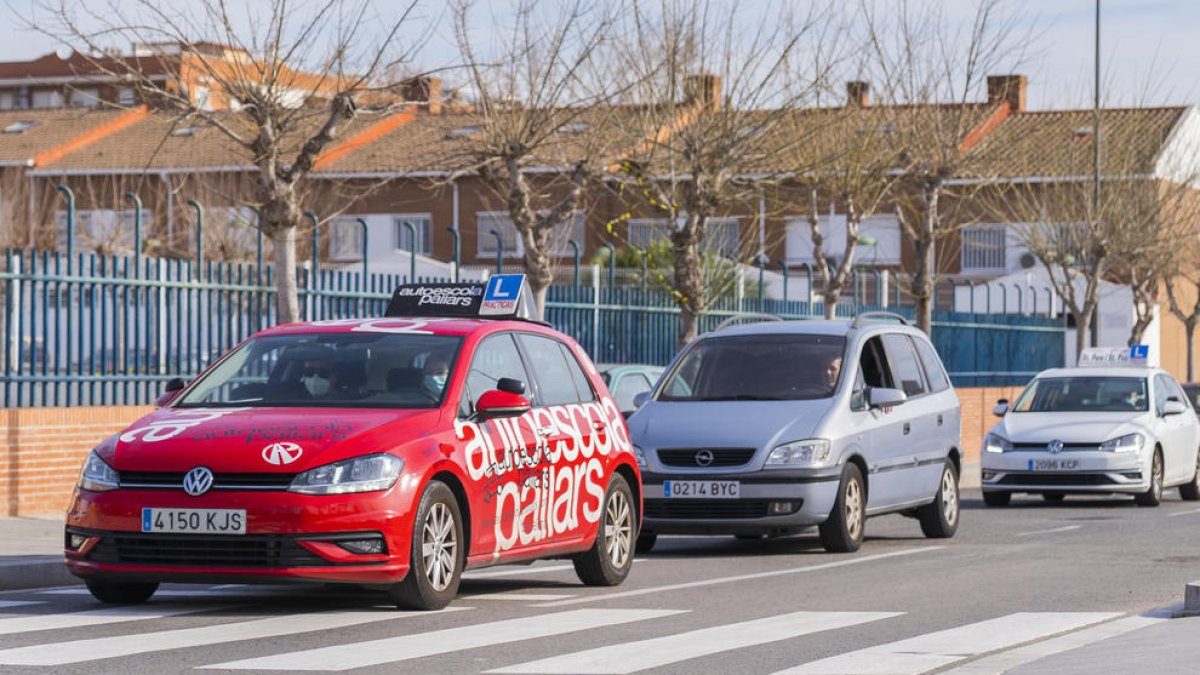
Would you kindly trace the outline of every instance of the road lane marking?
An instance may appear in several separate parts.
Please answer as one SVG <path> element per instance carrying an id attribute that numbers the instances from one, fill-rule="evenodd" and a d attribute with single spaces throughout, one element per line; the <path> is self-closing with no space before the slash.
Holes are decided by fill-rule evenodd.
<path id="1" fill-rule="evenodd" d="M 139 620 L 163 618 L 187 614 L 229 609 L 231 606 L 201 605 L 150 605 L 139 607 L 120 607 L 74 612 L 28 615 L 0 620 L 0 635 L 5 635 L 45 630 L 73 628 Z"/>
<path id="2" fill-rule="evenodd" d="M 154 593 L 154 598 L 169 597 L 186 597 L 199 598 L 207 596 L 227 596 L 261 593 L 295 591 L 295 587 L 290 588 L 282 587 L 255 590 L 245 586 L 240 590 L 218 591 L 214 588 L 190 590 L 159 590 Z M 38 592 L 41 595 L 92 595 L 87 588 L 71 588 Z"/>
<path id="3" fill-rule="evenodd" d="M 681 614 L 684 610 L 581 609 L 530 617 L 525 617 L 370 641 L 319 648 L 203 666 L 207 669 L 329 670 L 342 671 L 497 645 L 511 645 L 516 642 Z"/>
<path id="4" fill-rule="evenodd" d="M 1071 531 L 1082 528 L 1082 525 L 1070 525 L 1070 526 L 1026 532 L 1017 534 L 1016 536 L 1031 536 L 1043 534 L 1048 534 Z"/>
<path id="5" fill-rule="evenodd" d="M 0 609 L 41 604 L 46 604 L 46 601 L 0 601 Z"/>
<path id="6" fill-rule="evenodd" d="M 570 594 L 541 594 L 514 592 L 508 593 L 472 594 L 461 594 L 459 598 L 477 600 L 518 601 L 540 602 L 572 598 L 577 596 Z"/>
<path id="7" fill-rule="evenodd" d="M 1174 517 L 1188 515 L 1200 514 L 1200 509 L 1194 509 L 1192 510 L 1185 511 L 1179 512 L 1171 513 L 1166 517 Z"/>
<path id="8" fill-rule="evenodd" d="M 789 575 L 819 571 L 904 556 L 941 550 L 943 546 L 930 546 L 922 548 L 910 549 L 874 555 L 850 558 L 798 568 L 793 568 L 725 577 L 610 593 L 539 604 L 535 607 L 557 607 L 653 594 L 671 591 Z"/>
<path id="9" fill-rule="evenodd" d="M 1000 675 L 1022 665 L 1050 656 L 1088 645 L 1156 624 L 1168 620 L 1164 618 L 1155 618 L 1143 616 L 1136 616 L 1105 623 L 1054 638 L 984 657 L 960 667 L 948 671 L 944 671 L 945 675 Z"/>
<path id="10" fill-rule="evenodd" d="M 718 626 L 652 639 L 621 643 L 486 671 L 492 673 L 619 675 L 672 664 L 728 651 L 899 616 L 904 613 L 890 612 L 821 612 L 803 611 L 778 616 Z"/>
<path id="11" fill-rule="evenodd" d="M 1019 613 L 851 652 L 805 664 L 775 675 L 914 675 L 945 667 L 975 656 L 1054 636 L 1120 617 L 1121 613 L 1077 612 Z"/>
<path id="12" fill-rule="evenodd" d="M 399 612 L 388 610 L 332 612 L 279 616 L 254 620 L 183 629 L 45 644 L 0 650 L 0 665 L 54 666 L 168 650 L 290 635 L 316 631 L 331 630 L 385 620 L 432 616 L 426 612 Z M 446 612 L 470 609 L 466 607 L 456 607 L 442 611 Z"/>

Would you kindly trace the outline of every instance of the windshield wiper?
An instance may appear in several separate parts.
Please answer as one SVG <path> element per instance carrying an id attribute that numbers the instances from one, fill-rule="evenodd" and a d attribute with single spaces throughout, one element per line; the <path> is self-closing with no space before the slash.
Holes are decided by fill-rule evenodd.
<path id="1" fill-rule="evenodd" d="M 745 394 L 739 394 L 731 396 L 718 396 L 702 397 L 694 400 L 703 401 L 773 401 L 786 400 L 780 397 Z"/>

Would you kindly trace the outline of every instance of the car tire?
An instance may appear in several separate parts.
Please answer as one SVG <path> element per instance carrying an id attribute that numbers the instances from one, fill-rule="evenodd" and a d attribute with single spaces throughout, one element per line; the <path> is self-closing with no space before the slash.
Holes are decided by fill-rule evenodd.
<path id="1" fill-rule="evenodd" d="M 99 601 L 110 604 L 140 604 L 145 602 L 155 593 L 159 586 L 157 582 L 140 583 L 134 582 L 117 582 L 94 579 L 89 579 L 85 581 L 89 592 Z"/>
<path id="2" fill-rule="evenodd" d="M 1156 507 L 1161 504 L 1163 489 L 1163 458 L 1161 450 L 1156 447 L 1152 459 L 1150 477 L 1150 484 L 1146 491 L 1135 496 L 1135 503 L 1140 506 L 1152 507 Z"/>
<path id="3" fill-rule="evenodd" d="M 917 512 L 922 532 L 928 538 L 950 538 L 955 535 L 960 517 L 958 478 L 953 462 L 947 460 L 944 466 L 936 496 L 932 502 L 918 508 Z"/>
<path id="4" fill-rule="evenodd" d="M 982 494 L 985 505 L 991 507 L 1001 507 L 1006 506 L 1010 503 L 1012 495 L 1010 492 L 1006 492 L 998 491 L 994 492 L 985 490 Z"/>
<path id="5" fill-rule="evenodd" d="M 1200 451 L 1197 452 L 1197 467 L 1192 479 L 1179 487 L 1180 498 L 1187 501 L 1195 501 L 1200 500 Z"/>
<path id="6" fill-rule="evenodd" d="M 592 548 L 573 557 L 573 562 L 577 576 L 586 586 L 616 586 L 624 581 L 632 567 L 635 539 L 637 515 L 631 489 L 623 476 L 615 472 L 610 479 L 603 501 L 597 534 Z"/>
<path id="7" fill-rule="evenodd" d="M 635 553 L 648 553 L 653 549 L 657 541 L 658 535 L 654 533 L 640 533 L 636 541 L 635 548 Z"/>
<path id="8" fill-rule="evenodd" d="M 389 597 L 399 608 L 420 610 L 435 610 L 445 608 L 457 595 L 465 560 L 465 545 L 463 534 L 463 522 L 458 502 L 450 488 L 441 481 L 434 480 L 429 482 L 420 500 L 413 523 L 413 530 L 410 540 L 410 570 L 406 577 L 389 589 Z"/>
<path id="9" fill-rule="evenodd" d="M 1044 501 L 1054 503 L 1062 503 L 1066 496 L 1062 493 L 1043 493 L 1042 497 Z"/>
<path id="10" fill-rule="evenodd" d="M 864 538 L 865 522 L 865 491 L 861 472 L 855 464 L 849 462 L 843 471 L 834 505 L 829 516 L 818 528 L 821 542 L 826 551 L 833 553 L 845 553 L 857 551 L 860 547 Z"/>

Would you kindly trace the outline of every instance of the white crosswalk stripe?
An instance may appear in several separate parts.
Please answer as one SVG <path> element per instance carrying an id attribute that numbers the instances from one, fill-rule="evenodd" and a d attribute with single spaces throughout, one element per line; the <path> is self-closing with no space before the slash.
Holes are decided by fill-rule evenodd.
<path id="1" fill-rule="evenodd" d="M 974 656 L 1012 647 L 1110 620 L 1122 615 L 1117 613 L 1083 612 L 1039 612 L 1035 613 L 1019 613 L 843 654 L 802 665 L 776 674 L 801 675 L 914 675 L 945 667 Z"/>
<path id="2" fill-rule="evenodd" d="M 385 609 L 376 611 L 331 612 L 283 616 L 183 629 L 47 644 L 0 650 L 0 665 L 48 666 L 60 665 L 153 652 L 247 640 L 276 637 L 323 630 L 330 630 L 386 620 L 432 616 L 426 612 L 401 612 Z M 471 609 L 466 607 L 453 607 L 442 612 L 450 612 Z"/>
<path id="3" fill-rule="evenodd" d="M 86 627 L 114 623 L 171 617 L 186 614 L 229 609 L 229 606 L 206 605 L 148 605 L 141 607 L 121 607 L 71 612 L 30 615 L 0 619 L 0 635 L 6 635 L 36 631 Z"/>
<path id="4" fill-rule="evenodd" d="M 681 613 L 676 610 L 582 609 L 542 615 L 533 620 L 528 617 L 467 626 L 383 639 L 301 651 L 203 666 L 212 669 L 325 670 L 338 671 L 396 662 L 484 647 L 601 628 L 608 626 L 665 617 Z"/>
<path id="5" fill-rule="evenodd" d="M 624 674 L 732 650 L 893 617 L 902 614 L 883 612 L 807 612 L 801 611 L 783 615 L 691 631 L 668 636 L 613 645 L 487 671 L 491 673 L 582 674 Z"/>

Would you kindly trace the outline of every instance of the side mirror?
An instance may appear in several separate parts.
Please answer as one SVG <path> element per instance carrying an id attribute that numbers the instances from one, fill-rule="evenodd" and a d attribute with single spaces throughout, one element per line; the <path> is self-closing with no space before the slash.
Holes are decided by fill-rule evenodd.
<path id="1" fill-rule="evenodd" d="M 907 395 L 902 391 L 898 389 L 886 388 L 871 388 L 868 393 L 868 403 L 871 408 L 877 408 L 890 407 L 902 404 L 907 400 Z"/>
<path id="2" fill-rule="evenodd" d="M 173 378 L 166 383 L 163 393 L 155 400 L 155 407 L 162 407 L 170 403 L 186 386 L 185 380 L 178 378 Z"/>
<path id="3" fill-rule="evenodd" d="M 1176 400 L 1168 400 L 1164 403 L 1162 416 L 1176 415 L 1185 413 L 1187 409 L 1186 405 L 1180 401 Z"/>
<path id="4" fill-rule="evenodd" d="M 993 415 L 997 417 L 1004 417 L 1008 410 L 1009 401 L 1006 399 L 999 399 L 996 405 L 993 409 Z"/>
<path id="5" fill-rule="evenodd" d="M 527 389 L 525 381 L 513 378 L 500 378 L 497 382 L 496 386 L 498 391 L 505 392 L 521 396 L 525 395 Z"/>
<path id="6" fill-rule="evenodd" d="M 633 404 L 635 407 L 635 409 L 641 407 L 650 400 L 651 395 L 651 391 L 646 391 L 638 393 L 634 396 L 633 400 Z"/>
<path id="7" fill-rule="evenodd" d="M 501 390 L 491 390 L 482 394 L 476 406 L 475 417 L 482 420 L 517 417 L 527 412 L 532 408 L 529 400 L 520 394 Z"/>

